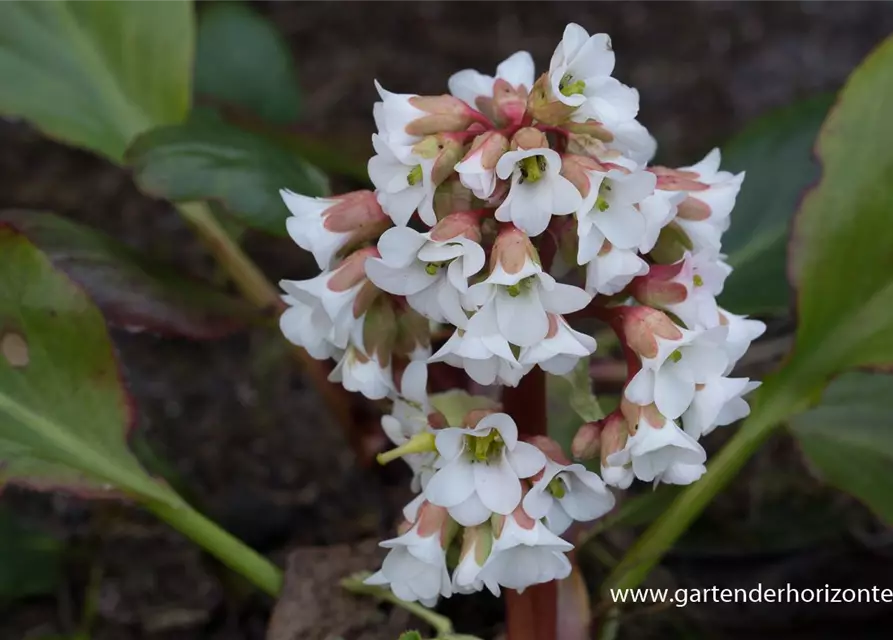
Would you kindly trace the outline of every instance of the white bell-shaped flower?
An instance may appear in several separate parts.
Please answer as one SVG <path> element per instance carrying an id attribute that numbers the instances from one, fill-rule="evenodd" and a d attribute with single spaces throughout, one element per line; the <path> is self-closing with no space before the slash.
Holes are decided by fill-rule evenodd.
<path id="1" fill-rule="evenodd" d="M 581 464 L 562 464 L 548 459 L 542 475 L 536 480 L 522 502 L 524 511 L 534 519 L 544 518 L 549 530 L 558 535 L 562 534 L 573 521 L 589 521 L 600 517 L 614 508 L 615 498 L 598 475 L 588 470 Z"/>
<path id="2" fill-rule="evenodd" d="M 475 70 L 466 69 L 453 74 L 448 81 L 448 86 L 451 94 L 476 109 L 485 110 L 481 104 L 480 99 L 493 99 L 496 82 L 501 80 L 514 90 L 523 90 L 525 95 L 532 88 L 534 81 L 535 66 L 531 54 L 525 51 L 519 51 L 512 55 L 497 66 L 495 77 L 483 74 Z"/>
<path id="3" fill-rule="evenodd" d="M 761 383 L 744 378 L 715 377 L 702 384 L 697 385 L 692 403 L 682 415 L 683 429 L 696 440 L 712 431 L 718 426 L 728 425 L 749 415 L 751 409 L 742 396 L 759 387 Z"/>
<path id="4" fill-rule="evenodd" d="M 549 328 L 544 340 L 522 349 L 518 358 L 519 363 L 525 367 L 531 367 L 537 365 L 546 372 L 556 375 L 564 375 L 570 372 L 574 368 L 581 358 L 587 357 L 595 352 L 597 345 L 596 341 L 592 336 L 576 331 L 570 327 L 565 319 L 561 316 L 553 314 L 548 314 L 549 322 Z"/>
<path id="5" fill-rule="evenodd" d="M 436 218 L 433 208 L 433 202 L 435 187 L 432 177 L 434 160 L 420 157 L 410 151 L 398 154 L 382 136 L 373 134 L 372 139 L 375 155 L 368 162 L 368 174 L 376 189 L 378 202 L 396 225 L 405 227 L 417 209 L 421 219 L 430 226 L 436 223 Z"/>

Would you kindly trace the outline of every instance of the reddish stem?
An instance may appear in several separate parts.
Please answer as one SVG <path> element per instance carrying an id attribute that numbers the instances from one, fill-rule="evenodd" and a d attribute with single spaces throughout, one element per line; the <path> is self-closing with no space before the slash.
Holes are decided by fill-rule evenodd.
<path id="1" fill-rule="evenodd" d="M 555 640 L 557 633 L 557 584 L 554 581 L 531 587 L 520 594 L 512 590 L 506 590 L 506 620 L 507 640 Z M 546 386 L 544 372 L 537 367 L 523 378 L 516 388 L 504 388 L 503 395 L 504 411 L 514 419 L 518 427 L 520 437 L 525 438 L 547 435 Z"/>

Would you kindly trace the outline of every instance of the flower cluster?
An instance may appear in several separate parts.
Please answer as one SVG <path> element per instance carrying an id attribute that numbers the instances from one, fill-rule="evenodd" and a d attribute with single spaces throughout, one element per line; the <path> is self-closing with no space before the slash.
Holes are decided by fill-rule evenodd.
<path id="1" fill-rule="evenodd" d="M 406 509 L 403 535 L 383 544 L 392 550 L 374 581 L 389 584 L 400 598 L 429 602 L 440 594 L 524 586 L 567 576 L 569 543 L 558 537 L 573 521 L 597 518 L 612 507 L 613 497 L 596 474 L 568 461 L 552 441 L 520 442 L 514 420 L 491 406 L 466 412 L 461 424 L 448 424 L 427 393 L 427 366 L 440 362 L 462 369 L 476 384 L 514 386 L 536 366 L 551 374 L 565 375 L 597 350 L 594 338 L 571 328 L 572 313 L 600 319 L 618 334 L 629 370 L 620 407 L 603 420 L 582 425 L 573 442 L 573 455 L 580 459 L 600 457 L 603 481 L 625 489 L 634 480 L 688 484 L 702 475 L 706 456 L 698 438 L 749 413 L 742 396 L 759 384 L 729 374 L 765 325 L 719 308 L 716 300 L 730 271 L 720 244 L 744 176 L 722 171 L 717 149 L 693 166 L 675 169 L 649 165 L 657 144 L 638 119 L 638 92 L 613 78 L 614 56 L 609 37 L 570 24 L 552 57 L 548 71 L 536 78 L 531 54 L 517 52 L 498 66 L 494 77 L 466 69 L 449 78 L 447 96 L 395 94 L 376 84 L 381 100 L 372 108 L 377 129 L 367 170 L 376 190 L 314 199 L 283 191 L 291 238 L 314 256 L 322 273 L 310 280 L 281 282 L 288 309 L 280 320 L 284 335 L 315 358 L 337 360 L 330 378 L 371 399 L 393 400 L 393 412 L 382 420 L 383 428 L 414 472 L 413 489 L 421 493 Z"/>

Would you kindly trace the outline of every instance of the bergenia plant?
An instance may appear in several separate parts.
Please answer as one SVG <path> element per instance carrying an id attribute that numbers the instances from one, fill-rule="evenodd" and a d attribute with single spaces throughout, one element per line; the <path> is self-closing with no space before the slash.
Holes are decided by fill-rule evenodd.
<path id="1" fill-rule="evenodd" d="M 389 553 L 367 584 L 388 586 L 399 599 L 433 605 L 438 599 L 487 589 L 495 595 L 567 577 L 571 573 L 569 527 L 604 516 L 615 505 L 614 489 L 627 489 L 633 482 L 689 484 L 702 477 L 707 457 L 700 438 L 749 414 L 744 396 L 760 383 L 732 376 L 733 367 L 766 325 L 725 311 L 716 300 L 730 271 L 721 244 L 744 176 L 721 170 L 718 149 L 691 166 L 676 168 L 649 165 L 657 144 L 638 118 L 639 93 L 611 76 L 616 62 L 609 37 L 569 24 L 545 72 L 537 77 L 531 54 L 518 51 L 499 65 L 494 76 L 467 69 L 448 78 L 449 95 L 427 96 L 391 92 L 375 82 L 381 99 L 372 106 L 377 127 L 368 171 L 375 188 L 324 199 L 281 193 L 292 215 L 287 228 L 298 246 L 313 253 L 322 271 L 315 279 L 281 282 L 288 309 L 280 318 L 283 334 L 316 358 L 337 360 L 330 379 L 373 400 L 390 399 L 393 408 L 381 424 L 396 448 L 380 457 L 386 461 L 401 457 L 412 468 L 414 499 L 406 506 L 396 536 L 381 543 Z M 580 318 L 595 318 L 614 331 L 625 355 L 627 375 L 619 407 L 607 416 L 581 425 L 568 452 L 546 435 L 543 373 L 566 375 L 598 350 L 594 337 L 573 327 Z M 447 365 L 465 372 L 452 386 L 484 394 L 448 420 L 431 394 L 429 370 Z M 496 386 L 524 390 L 498 397 Z M 579 461 L 600 460 L 589 468 Z"/>

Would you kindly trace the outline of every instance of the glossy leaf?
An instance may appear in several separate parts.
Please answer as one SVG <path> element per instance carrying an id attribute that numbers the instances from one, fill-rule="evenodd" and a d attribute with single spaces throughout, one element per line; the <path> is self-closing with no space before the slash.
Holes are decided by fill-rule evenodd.
<path id="1" fill-rule="evenodd" d="M 292 55 L 287 42 L 276 26 L 249 6 L 241 2 L 224 2 L 207 5 L 200 10 L 195 64 L 194 91 L 197 99 L 234 106 L 245 109 L 263 119 L 276 124 L 288 124 L 297 119 L 300 109 L 300 97 Z"/>
<path id="2" fill-rule="evenodd" d="M 58 540 L 24 525 L 7 509 L 0 507 L 0 603 L 24 597 L 53 593 L 61 580 L 61 565 L 63 546 Z"/>
<path id="3" fill-rule="evenodd" d="M 285 145 L 273 138 L 235 126 L 206 111 L 190 119 L 188 123 L 154 130 L 140 137 L 128 152 L 128 162 L 133 166 L 137 182 L 146 192 L 174 201 L 216 200 L 223 204 L 229 214 L 250 226 L 280 235 L 286 235 L 285 221 L 289 213 L 278 193 L 283 188 L 308 195 L 319 196 L 327 194 L 327 183 L 325 176 Z"/>
<path id="4" fill-rule="evenodd" d="M 156 126 L 183 121 L 189 109 L 194 30 L 192 2 L 70 2 L 0 2 L 0 113 L 27 119 L 50 136 L 120 161 L 132 138 Z"/>
<path id="5" fill-rule="evenodd" d="M 723 235 L 723 249 L 728 255 L 728 262 L 735 269 L 727 281 L 719 303 L 735 313 L 785 313 L 790 306 L 790 291 L 786 275 L 786 254 L 791 221 L 805 190 L 819 178 L 819 168 L 813 154 L 813 147 L 822 122 L 833 100 L 833 96 L 822 95 L 772 112 L 752 122 L 723 149 L 723 169 L 734 172 L 747 171 L 731 220 L 731 228 Z"/>
<path id="6" fill-rule="evenodd" d="M 811 466 L 830 484 L 853 495 L 863 502 L 888 524 L 893 524 L 893 376 L 867 373 L 849 373 L 834 381 L 827 389 L 819 406 L 795 417 L 789 424 Z"/>
<path id="7" fill-rule="evenodd" d="M 797 215 L 790 256 L 790 271 L 798 296 L 798 325 L 793 358 L 788 367 L 799 374 L 801 385 L 812 385 L 812 391 L 834 373 L 858 366 L 885 366 L 893 363 L 893 187 L 893 118 L 893 38 L 888 38 L 851 76 L 823 126 L 816 149 L 822 165 L 822 177 L 817 187 L 808 193 Z"/>
<path id="8" fill-rule="evenodd" d="M 185 276 L 175 269 L 152 261 L 107 235 L 50 213 L 14 210 L 0 213 L 0 223 L 6 223 L 22 233 L 43 251 L 53 264 L 84 288 L 109 322 L 132 331 L 147 331 L 196 339 L 217 338 L 244 327 L 251 317 L 251 309 L 244 303 L 217 290 L 209 284 Z"/>
<path id="9" fill-rule="evenodd" d="M 121 384 L 120 373 L 101 314 L 82 289 L 54 268 L 51 262 L 26 237 L 7 226 L 0 226 L 0 357 L 0 461 L 4 479 L 38 489 L 60 489 L 96 497 L 116 495 L 117 490 L 166 502 L 172 499 L 170 492 L 150 478 L 128 449 L 125 436 L 133 418 L 130 402 Z"/>

